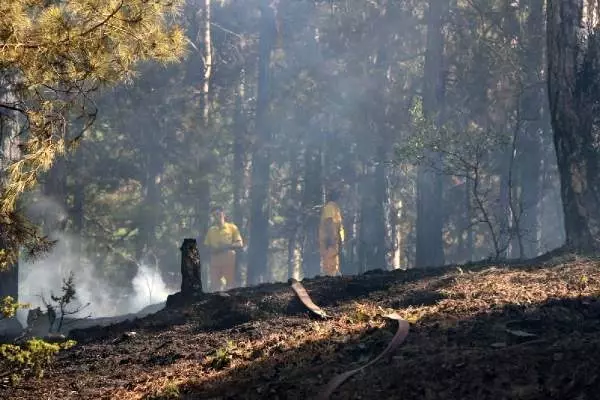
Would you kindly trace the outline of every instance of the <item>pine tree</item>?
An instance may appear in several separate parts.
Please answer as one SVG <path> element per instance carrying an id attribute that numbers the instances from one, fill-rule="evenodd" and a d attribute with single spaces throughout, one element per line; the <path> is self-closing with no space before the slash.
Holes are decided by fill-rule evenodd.
<path id="1" fill-rule="evenodd" d="M 6 268 L 15 262 L 18 249 L 23 246 L 33 253 L 46 248 L 49 243 L 39 236 L 36 228 L 18 215 L 18 200 L 22 194 L 35 186 L 40 174 L 48 170 L 58 158 L 75 145 L 96 117 L 93 93 L 104 87 L 129 80 L 135 76 L 135 66 L 140 62 L 154 60 L 165 63 L 178 62 L 185 50 L 185 35 L 175 22 L 184 0 L 66 0 L 62 1 L 34 0 L 13 0 L 0 2 L 0 75 L 2 79 L 2 96 L 0 100 L 0 118 L 18 120 L 23 131 L 13 132 L 13 137 L 18 137 L 19 155 L 10 161 L 3 174 L 0 201 L 0 248 L 4 249 L 0 256 L 0 264 Z M 79 119 L 75 129 L 67 129 L 69 121 Z"/>

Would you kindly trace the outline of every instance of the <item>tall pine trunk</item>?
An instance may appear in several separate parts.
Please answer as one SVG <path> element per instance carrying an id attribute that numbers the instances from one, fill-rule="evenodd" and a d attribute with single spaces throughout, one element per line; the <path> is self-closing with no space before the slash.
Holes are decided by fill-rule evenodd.
<path id="1" fill-rule="evenodd" d="M 499 157 L 501 157 L 500 163 L 499 186 L 499 195 L 498 208 L 495 215 L 493 228 L 497 232 L 494 244 L 494 253 L 496 258 L 501 259 L 510 258 L 512 237 L 512 218 L 510 200 L 511 202 L 511 196 L 510 192 L 512 188 L 511 173 L 510 169 L 512 154 L 510 145 L 505 147 L 504 151 L 500 152 Z"/>
<path id="2" fill-rule="evenodd" d="M 374 257 L 371 264 L 375 266 L 375 269 L 380 269 L 387 270 L 389 266 L 388 256 L 390 248 L 389 244 L 391 231 L 390 230 L 389 199 L 389 193 L 387 181 L 386 161 L 387 157 L 386 144 L 380 146 L 377 152 L 378 156 L 378 161 L 375 170 L 375 188 L 376 206 L 374 222 L 375 226 L 376 241 L 377 245 L 375 250 Z"/>
<path id="3" fill-rule="evenodd" d="M 439 172 L 427 166 L 420 166 L 417 175 L 417 222 L 416 267 L 422 267 L 439 266 L 444 264 L 443 226 L 442 177 Z M 448 0 L 430 0 L 427 16 L 427 46 L 425 60 L 423 86 L 423 110 L 426 117 L 437 124 L 440 122 L 439 115 L 443 106 L 442 101 L 444 86 L 442 70 L 443 64 L 444 39 L 442 29 L 442 20 L 444 12 L 448 6 Z M 436 165 L 441 164 L 441 155 L 436 153 L 429 153 L 428 158 Z"/>
<path id="4" fill-rule="evenodd" d="M 597 127 L 598 103 L 600 99 L 600 87 L 598 83 L 600 71 L 600 39 L 597 26 L 591 26 L 598 12 L 590 3 L 580 0 L 548 0 L 547 12 L 548 86 L 551 116 L 560 181 L 564 215 L 567 247 L 573 250 L 586 252 L 598 250 L 600 246 L 600 182 L 598 158 L 593 132 Z M 587 9 L 584 13 L 584 4 Z"/>
<path id="5" fill-rule="evenodd" d="M 204 0 L 203 38 L 203 48 L 204 46 L 203 61 L 204 69 L 202 91 L 202 119 L 205 127 L 208 126 L 210 106 L 210 82 L 212 73 L 213 59 L 212 55 L 211 18 L 211 0 Z"/>
<path id="6" fill-rule="evenodd" d="M 474 217 L 474 210 L 472 198 L 472 192 L 473 182 L 466 178 L 464 185 L 465 195 L 464 199 L 465 201 L 465 218 L 466 224 L 465 228 L 466 232 L 465 236 L 465 253 L 464 258 L 467 263 L 473 261 L 474 251 Z"/>
<path id="7" fill-rule="evenodd" d="M 382 269 L 386 270 L 388 266 L 387 254 L 388 248 L 387 244 L 386 219 L 386 208 L 387 196 L 385 170 L 385 165 L 383 161 L 379 161 L 374 165 L 370 165 L 366 167 L 360 182 L 361 201 L 360 210 L 360 221 L 358 235 L 358 272 L 361 273 L 373 269 Z M 378 152 L 378 158 L 383 157 L 381 148 Z"/>
<path id="8" fill-rule="evenodd" d="M 202 64 L 202 89 L 200 101 L 200 118 L 204 134 L 210 129 L 210 116 L 211 94 L 210 86 L 212 75 L 213 60 L 212 45 L 212 19 L 211 10 L 212 4 L 211 0 L 204 0 L 202 18 L 200 22 L 197 37 L 202 39 L 202 52 L 199 58 Z M 197 183 L 196 190 L 195 219 L 192 226 L 196 228 L 200 234 L 200 248 L 202 248 L 203 239 L 210 225 L 211 176 L 213 163 L 210 155 L 202 148 L 195 150 L 195 160 L 198 177 L 200 177 Z M 205 286 L 208 281 L 207 269 L 205 268 L 201 269 L 201 280 Z M 195 75 L 191 70 L 190 73 Z"/>
<path id="9" fill-rule="evenodd" d="M 258 66 L 258 88 L 256 110 L 256 140 L 253 148 L 251 179 L 252 184 L 250 196 L 251 204 L 248 259 L 249 271 L 249 280 L 255 284 L 270 280 L 270 272 L 268 266 L 270 201 L 269 196 L 271 155 L 269 146 L 272 137 L 268 119 L 271 80 L 270 67 L 271 53 L 274 45 L 275 35 L 275 11 L 268 0 L 262 0 L 261 8 Z"/>
<path id="10" fill-rule="evenodd" d="M 525 258 L 536 257 L 540 252 L 539 243 L 540 221 L 539 217 L 542 192 L 542 162 L 543 146 L 542 135 L 543 129 L 542 112 L 544 101 L 544 92 L 543 87 L 540 83 L 542 77 L 540 73 L 543 63 L 543 47 L 539 45 L 544 35 L 544 0 L 530 0 L 526 3 L 529 13 L 526 23 L 525 32 L 526 47 L 523 56 L 523 61 L 525 76 L 521 105 L 524 122 L 524 129 L 521 148 L 521 158 L 519 174 L 521 193 L 521 203 L 523 207 L 520 224 L 523 230 L 523 242 L 524 252 L 521 256 Z"/>
<path id="11" fill-rule="evenodd" d="M 244 70 L 240 70 L 240 82 L 236 96 L 235 103 L 234 126 L 233 161 L 232 181 L 233 189 L 233 219 L 235 224 L 241 229 L 243 225 L 243 216 L 242 201 L 244 197 L 244 182 L 246 166 L 245 154 L 246 150 L 246 140 L 245 142 L 246 129 L 245 131 L 246 121 L 244 113 L 245 91 L 245 85 Z"/>
<path id="12" fill-rule="evenodd" d="M 322 150 L 319 143 L 309 143 L 305 149 L 304 166 L 304 183 L 302 200 L 303 226 L 302 255 L 302 264 L 303 274 L 305 278 L 311 278 L 320 274 L 320 260 L 318 235 L 320 215 L 319 211 L 319 207 L 323 202 L 323 182 L 322 159 Z"/>
<path id="13" fill-rule="evenodd" d="M 160 204 L 160 192 L 159 179 L 163 166 L 161 157 L 156 155 L 158 150 L 149 145 L 146 149 L 146 161 L 144 170 L 145 172 L 143 191 L 143 198 L 140 210 L 138 225 L 139 230 L 136 239 L 136 260 L 141 261 L 147 253 L 155 244 L 156 228 L 158 224 L 158 218 L 157 214 Z"/>
<path id="14" fill-rule="evenodd" d="M 299 184 L 300 164 L 298 158 L 298 150 L 296 146 L 290 149 L 290 186 L 288 198 L 290 199 L 290 204 L 287 211 L 288 217 L 287 228 L 287 256 L 288 278 L 293 278 L 299 269 L 301 262 L 301 249 L 299 245 L 299 237 L 301 225 L 301 216 L 299 204 L 300 202 L 300 193 L 298 189 Z"/>
<path id="15" fill-rule="evenodd" d="M 245 68 L 240 69 L 240 81 L 235 100 L 233 158 L 232 182 L 233 190 L 233 221 L 240 230 L 245 241 L 244 218 L 242 203 L 245 196 L 246 158 L 247 145 L 246 144 L 246 125 L 245 110 L 244 106 L 245 102 Z M 242 274 L 242 270 L 245 266 L 245 257 L 243 257 L 243 252 L 240 252 L 236 258 L 237 281 L 240 286 L 244 286 Z"/>

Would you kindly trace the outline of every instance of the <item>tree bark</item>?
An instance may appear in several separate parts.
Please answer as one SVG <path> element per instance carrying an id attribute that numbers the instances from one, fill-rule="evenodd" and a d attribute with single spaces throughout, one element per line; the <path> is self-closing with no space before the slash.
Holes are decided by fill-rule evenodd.
<path id="1" fill-rule="evenodd" d="M 572 250 L 586 252 L 599 250 L 600 244 L 600 206 L 598 156 L 593 131 L 597 127 L 598 103 L 600 92 L 598 82 L 600 58 L 600 41 L 598 31 L 592 17 L 597 16 L 596 10 L 588 9 L 584 14 L 584 2 L 586 7 L 590 4 L 581 0 L 549 0 L 547 10 L 548 87 L 551 116 L 558 167 L 561 185 L 561 195 L 565 220 L 566 246 Z"/>
<path id="2" fill-rule="evenodd" d="M 493 222 L 493 229 L 497 229 L 497 240 L 495 244 L 494 253 L 496 258 L 501 259 L 510 258 L 512 250 L 512 223 L 511 192 L 513 188 L 511 165 L 513 155 L 511 146 L 506 146 L 506 148 L 497 155 L 502 158 L 499 162 L 501 169 L 499 178 L 499 199 Z"/>
<path id="3" fill-rule="evenodd" d="M 442 175 L 428 166 L 419 166 L 417 176 L 417 232 L 416 255 L 416 268 L 439 266 L 444 265 L 443 224 L 444 226 L 442 207 Z M 423 110 L 426 117 L 432 122 L 439 123 L 439 116 L 443 103 L 442 99 L 445 84 L 442 77 L 444 42 L 442 30 L 442 21 L 444 12 L 448 6 L 448 0 L 430 0 L 427 18 L 427 45 L 425 60 L 423 86 Z M 435 164 L 441 164 L 441 159 L 439 154 L 431 152 L 428 157 Z"/>
<path id="4" fill-rule="evenodd" d="M 474 216 L 474 208 L 472 200 L 472 187 L 473 183 L 468 179 L 466 179 L 464 184 L 465 194 L 465 219 L 466 223 L 465 230 L 466 228 L 465 249 L 465 259 L 467 263 L 473 261 L 474 251 L 474 234 L 473 230 Z"/>
<path id="5" fill-rule="evenodd" d="M 383 161 L 376 164 L 367 166 L 360 182 L 361 193 L 360 218 L 358 237 L 358 273 L 363 273 L 372 269 L 387 269 L 387 244 L 386 235 L 385 200 L 387 192 L 385 186 L 385 169 Z"/>
<path id="6" fill-rule="evenodd" d="M 268 120 L 268 112 L 270 101 L 270 91 L 271 81 L 270 67 L 271 53 L 274 45 L 275 35 L 275 11 L 268 0 L 262 0 L 261 7 L 258 71 L 258 87 L 256 111 L 256 128 L 257 132 L 253 150 L 251 180 L 252 184 L 250 196 L 251 200 L 251 208 L 248 257 L 249 265 L 249 280 L 255 284 L 264 282 L 270 278 L 268 267 L 270 201 L 269 197 L 271 156 L 269 147 L 272 135 Z"/>
<path id="7" fill-rule="evenodd" d="M 353 275 L 357 273 L 357 248 L 360 217 L 360 203 L 356 200 L 361 198 L 359 190 L 360 190 L 355 169 L 353 167 L 347 176 L 350 182 L 353 182 L 350 187 L 348 194 L 347 208 L 343 220 L 345 236 L 343 264 L 341 263 L 340 268 L 343 275 Z M 358 163 L 357 159 L 351 159 L 351 163 Z"/>
<path id="8" fill-rule="evenodd" d="M 311 278 L 320 274 L 320 259 L 318 235 L 320 216 L 318 207 L 323 204 L 323 182 L 322 159 L 322 150 L 318 143 L 309 143 L 305 151 L 304 174 L 305 172 L 302 202 L 303 224 L 302 263 L 303 274 L 305 278 Z"/>
<path id="9" fill-rule="evenodd" d="M 539 220 L 542 185 L 542 161 L 543 147 L 542 134 L 543 130 L 542 111 L 544 103 L 544 92 L 540 74 L 543 63 L 543 47 L 539 45 L 544 33 L 544 0 L 530 0 L 526 3 L 529 14 L 526 22 L 524 58 L 523 62 L 525 75 L 521 106 L 524 122 L 524 132 L 522 140 L 520 170 L 521 203 L 523 207 L 520 224 L 523 230 L 523 240 L 524 252 L 521 256 L 525 258 L 531 258 L 539 255 L 539 240 L 540 224 Z"/>
<path id="10" fill-rule="evenodd" d="M 246 122 L 244 105 L 245 103 L 245 71 L 242 67 L 240 71 L 240 81 L 236 95 L 235 106 L 234 124 L 233 163 L 232 179 L 233 193 L 233 221 L 240 230 L 244 238 L 244 218 L 242 202 L 245 196 L 246 158 L 247 145 L 246 144 Z M 242 274 L 241 274 L 244 261 L 243 251 L 239 251 L 236 260 L 237 283 L 239 281 L 240 286 L 244 286 Z"/>
<path id="11" fill-rule="evenodd" d="M 202 239 L 199 244 L 202 251 L 202 242 L 210 223 L 211 178 L 210 175 L 213 169 L 214 161 L 207 150 L 206 140 L 202 134 L 207 130 L 209 121 L 210 83 L 211 70 L 206 67 L 212 63 L 207 63 L 206 56 L 207 51 L 212 50 L 210 46 L 206 47 L 206 22 L 210 30 L 210 15 L 205 15 L 206 6 L 204 2 L 201 18 L 194 18 L 191 22 L 193 26 L 193 34 L 197 39 L 196 46 L 203 51 L 194 51 L 189 54 L 189 61 L 185 65 L 185 84 L 196 87 L 200 83 L 200 96 L 199 101 L 200 111 L 198 115 L 198 129 L 195 130 L 196 136 L 189 138 L 188 145 L 194 161 L 194 168 L 196 172 L 193 181 L 193 189 L 194 199 L 192 206 L 194 211 L 189 218 L 189 225 Z M 204 275 L 204 282 L 209 281 Z M 198 11 L 194 8 L 194 16 Z M 211 40 L 210 33 L 207 39 Z"/>
<path id="12" fill-rule="evenodd" d="M 203 75 L 202 98 L 202 119 L 205 127 L 207 127 L 209 123 L 210 99 L 210 81 L 212 73 L 213 60 L 212 53 L 211 22 L 211 0 L 204 0 L 203 38 L 204 50 L 203 59 L 204 71 Z"/>
<path id="13" fill-rule="evenodd" d="M 381 145 L 377 152 L 377 158 L 379 161 L 373 166 L 369 166 L 365 175 L 362 180 L 362 196 L 360 218 L 359 241 L 360 248 L 359 251 L 359 272 L 364 272 L 373 269 L 388 270 L 388 261 L 387 257 L 388 253 L 388 220 L 386 217 L 387 194 L 388 196 L 386 174 L 384 161 L 386 152 Z"/>
<path id="14" fill-rule="evenodd" d="M 159 208 L 160 198 L 160 188 L 158 184 L 158 180 L 163 167 L 161 158 L 157 154 L 158 149 L 153 149 L 150 145 L 146 150 L 146 164 L 144 169 L 146 174 L 144 181 L 143 193 L 144 197 L 141 206 L 138 223 L 138 234 L 136 238 L 136 258 L 138 261 L 142 260 L 148 250 L 154 246 L 155 240 L 156 228 L 158 224 L 158 218 L 157 213 Z"/>
<path id="15" fill-rule="evenodd" d="M 288 278 L 294 278 L 301 264 L 301 250 L 298 241 L 301 225 L 301 208 L 298 206 L 300 202 L 300 193 L 298 189 L 299 181 L 300 168 L 298 160 L 298 152 L 297 147 L 293 146 L 290 150 L 290 186 L 288 198 L 290 199 L 290 203 L 287 209 L 288 219 L 287 226 L 289 227 L 287 231 L 287 256 Z"/>
<path id="16" fill-rule="evenodd" d="M 181 249 L 182 254 L 181 259 L 181 273 L 182 277 L 181 288 L 181 293 L 186 296 L 202 293 L 201 264 L 200 255 L 197 246 L 196 239 L 185 238 L 183 242 Z"/>

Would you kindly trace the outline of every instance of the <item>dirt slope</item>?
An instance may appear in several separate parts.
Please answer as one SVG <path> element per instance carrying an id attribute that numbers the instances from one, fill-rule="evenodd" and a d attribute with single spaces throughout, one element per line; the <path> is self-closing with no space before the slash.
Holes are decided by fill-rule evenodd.
<path id="1" fill-rule="evenodd" d="M 600 266 L 595 259 L 572 259 L 535 265 L 458 267 L 402 272 L 378 273 L 346 278 L 321 278 L 303 283 L 313 299 L 335 318 L 325 321 L 310 318 L 286 284 L 270 285 L 230 292 L 228 297 L 210 296 L 186 307 L 164 310 L 140 320 L 111 327 L 75 332 L 80 345 L 59 355 L 53 369 L 40 380 L 25 380 L 16 388 L 0 387 L 0 398 L 19 399 L 302 399 L 313 398 L 334 375 L 362 364 L 376 356 L 391 339 L 396 326 L 381 317 L 393 308 L 411 323 L 411 330 L 406 341 L 395 354 L 352 378 L 340 387 L 331 398 L 357 399 L 597 399 L 600 391 Z M 122 333 L 135 330 L 136 336 L 126 338 Z"/>

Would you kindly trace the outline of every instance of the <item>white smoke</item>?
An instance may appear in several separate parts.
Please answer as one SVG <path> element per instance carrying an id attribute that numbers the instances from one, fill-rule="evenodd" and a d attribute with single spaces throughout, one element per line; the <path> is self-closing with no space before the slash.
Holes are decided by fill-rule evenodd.
<path id="1" fill-rule="evenodd" d="M 144 264 L 139 264 L 137 273 L 132 282 L 133 283 L 134 293 L 130 298 L 129 305 L 130 312 L 135 312 L 140 310 L 149 305 L 159 303 L 165 301 L 168 295 L 172 294 L 174 292 L 169 290 L 162 279 L 158 268 L 149 266 Z"/>
<path id="2" fill-rule="evenodd" d="M 19 271 L 19 302 L 30 304 L 30 310 L 39 307 L 45 312 L 44 300 L 49 303 L 51 293 L 61 296 L 63 281 L 73 271 L 76 294 L 76 301 L 68 306 L 68 310 L 83 309 L 73 317 L 110 317 L 137 312 L 147 306 L 165 301 L 168 295 L 175 291 L 168 289 L 162 279 L 157 263 L 137 262 L 138 270 L 130 285 L 123 285 L 119 287 L 100 277 L 96 266 L 83 254 L 78 254 L 83 247 L 78 238 L 60 231 L 49 236 L 58 241 L 50 253 L 33 262 L 21 260 Z M 28 211 L 32 214 L 38 214 L 51 223 L 59 223 L 67 215 L 54 202 L 43 199 Z M 18 314 L 19 321 L 25 325 L 27 310 Z M 133 291 L 124 291 L 125 286 L 133 286 Z M 101 268 L 108 266 L 97 266 Z"/>

